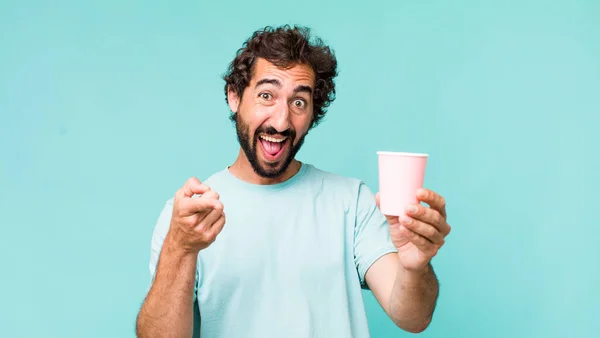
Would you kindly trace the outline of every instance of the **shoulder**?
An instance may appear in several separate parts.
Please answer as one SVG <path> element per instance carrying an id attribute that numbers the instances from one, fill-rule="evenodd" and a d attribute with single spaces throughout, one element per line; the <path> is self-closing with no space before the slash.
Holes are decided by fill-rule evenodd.
<path id="1" fill-rule="evenodd" d="M 205 184 L 210 186 L 223 184 L 229 180 L 230 179 L 230 175 L 228 174 L 228 170 L 229 169 L 225 168 L 221 170 L 214 173 L 202 180 L 201 178 L 201 181 Z"/>
<path id="2" fill-rule="evenodd" d="M 309 170 L 313 179 L 321 181 L 329 186 L 344 189 L 349 189 L 357 191 L 363 187 L 367 187 L 365 181 L 356 177 L 348 176 L 343 175 L 322 169 L 308 163 Z"/>
<path id="3" fill-rule="evenodd" d="M 330 192 L 342 197 L 346 200 L 360 205 L 362 200 L 366 200 L 367 203 L 375 200 L 375 193 L 367 184 L 364 180 L 356 177 L 346 176 L 319 168 L 313 165 L 309 165 L 309 170 L 311 178 L 310 182 L 318 182 L 321 187 L 322 191 Z"/>

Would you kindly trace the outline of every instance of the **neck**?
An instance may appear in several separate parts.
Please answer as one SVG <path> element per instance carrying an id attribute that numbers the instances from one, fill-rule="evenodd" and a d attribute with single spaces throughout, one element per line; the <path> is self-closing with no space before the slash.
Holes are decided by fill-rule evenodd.
<path id="1" fill-rule="evenodd" d="M 229 168 L 230 172 L 239 179 L 252 184 L 267 185 L 280 183 L 289 179 L 297 173 L 301 167 L 301 163 L 294 158 L 283 174 L 274 178 L 265 178 L 257 174 L 253 169 L 248 159 L 242 149 L 240 149 L 238 156 L 234 162 Z"/>

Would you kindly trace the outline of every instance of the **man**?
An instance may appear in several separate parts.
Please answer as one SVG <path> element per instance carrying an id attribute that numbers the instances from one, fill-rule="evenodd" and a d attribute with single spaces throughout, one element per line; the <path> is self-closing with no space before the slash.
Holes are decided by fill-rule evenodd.
<path id="1" fill-rule="evenodd" d="M 138 337 L 191 337 L 195 328 L 199 330 L 201 337 L 369 337 L 361 289 L 370 289 L 384 310 L 398 327 L 411 332 L 421 332 L 430 324 L 438 293 L 438 284 L 430 262 L 443 244 L 450 227 L 446 221 L 444 199 L 431 190 L 419 190 L 419 199 L 428 204 L 406 206 L 411 218 L 386 217 L 378 210 L 378 197 L 360 180 L 338 176 L 297 160 L 295 156 L 309 130 L 318 124 L 335 96 L 334 79 L 337 73 L 337 62 L 332 52 L 320 40 L 312 41 L 308 29 L 285 26 L 255 32 L 239 51 L 224 78 L 226 98 L 236 126 L 240 149 L 236 162 L 202 182 L 195 178 L 189 179 L 166 204 L 154 229 L 150 267 L 153 283 L 138 315 L 137 331 Z M 200 328 L 193 326 L 195 311 L 200 317 Z"/>

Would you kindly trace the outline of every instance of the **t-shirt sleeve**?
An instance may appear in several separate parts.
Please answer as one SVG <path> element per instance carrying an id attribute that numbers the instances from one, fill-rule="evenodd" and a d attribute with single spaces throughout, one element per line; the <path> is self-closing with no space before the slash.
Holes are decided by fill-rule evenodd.
<path id="1" fill-rule="evenodd" d="M 170 225 L 173 207 L 173 199 L 169 199 L 161 211 L 153 231 L 151 242 L 151 247 L 149 267 L 151 280 L 148 290 L 148 292 L 155 278 L 157 266 L 163 244 L 170 227 Z M 194 289 L 194 301 L 196 298 L 196 294 L 198 282 L 198 269 L 196 269 L 196 279 Z"/>
<path id="2" fill-rule="evenodd" d="M 376 203 L 375 195 L 365 183 L 361 182 L 359 186 L 356 211 L 356 218 L 354 236 L 354 255 L 356 268 L 358 273 L 362 289 L 368 289 L 365 279 L 366 272 L 376 260 L 388 253 L 397 252 L 397 250 L 391 241 L 389 231 L 387 220 L 378 207 Z"/>

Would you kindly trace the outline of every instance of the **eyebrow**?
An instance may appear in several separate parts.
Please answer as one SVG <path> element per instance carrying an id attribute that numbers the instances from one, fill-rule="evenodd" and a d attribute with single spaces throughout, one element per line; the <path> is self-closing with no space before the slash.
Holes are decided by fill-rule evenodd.
<path id="1" fill-rule="evenodd" d="M 295 93 L 304 92 L 305 92 L 312 95 L 313 90 L 312 89 L 310 86 L 304 85 L 298 85 L 294 90 Z"/>
<path id="2" fill-rule="evenodd" d="M 260 80 L 256 83 L 255 88 L 265 84 L 270 84 L 276 86 L 277 88 L 281 88 L 282 86 L 281 82 L 279 80 L 275 79 L 270 79 L 266 78 Z M 305 85 L 298 85 L 294 90 L 295 93 L 304 92 L 311 94 L 312 94 L 313 90 L 311 86 Z"/>

